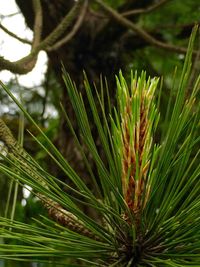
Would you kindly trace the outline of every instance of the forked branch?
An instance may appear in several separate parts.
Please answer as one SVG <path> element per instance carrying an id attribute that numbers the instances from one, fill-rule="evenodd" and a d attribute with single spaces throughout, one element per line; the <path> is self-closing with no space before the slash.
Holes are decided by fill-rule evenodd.
<path id="1" fill-rule="evenodd" d="M 63 19 L 59 25 L 41 42 L 42 22 L 42 9 L 41 5 L 40 0 L 33 0 L 33 5 L 35 14 L 34 31 L 34 38 L 32 44 L 31 51 L 29 55 L 17 61 L 13 62 L 7 60 L 0 56 L 0 71 L 5 69 L 18 74 L 25 74 L 31 71 L 34 67 L 36 63 L 38 54 L 42 50 L 47 50 L 54 46 L 66 31 L 71 24 L 74 19 L 79 13 L 83 4 L 83 0 L 77 1 L 76 3 L 66 16 Z M 84 7 L 85 10 L 85 4 Z"/>

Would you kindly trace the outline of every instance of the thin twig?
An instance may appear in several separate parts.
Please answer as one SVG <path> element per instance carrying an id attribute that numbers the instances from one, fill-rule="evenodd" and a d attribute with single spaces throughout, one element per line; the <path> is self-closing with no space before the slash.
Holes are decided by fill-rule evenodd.
<path id="1" fill-rule="evenodd" d="M 8 18 L 21 14 L 18 10 L 17 12 L 11 13 L 12 14 L 2 15 L 1 13 L 0 18 L 1 19 Z"/>
<path id="2" fill-rule="evenodd" d="M 1 24 L 0 23 L 0 28 L 6 33 L 12 37 L 25 44 L 27 44 L 31 45 L 32 43 L 32 42 L 26 39 L 22 38 L 18 36 L 12 32 L 10 31 L 5 27 Z"/>
<path id="3" fill-rule="evenodd" d="M 144 14 L 149 13 L 155 10 L 161 6 L 167 3 L 170 0 L 162 0 L 159 2 L 157 2 L 150 6 L 146 8 L 137 9 L 131 10 L 121 13 L 121 15 L 125 17 L 135 15 Z"/>
<path id="4" fill-rule="evenodd" d="M 105 12 L 106 12 L 119 23 L 124 26 L 130 29 L 135 32 L 140 36 L 148 43 L 154 46 L 167 50 L 174 52 L 186 54 L 187 50 L 187 48 L 183 47 L 181 47 L 170 44 L 165 43 L 160 41 L 156 39 L 148 33 L 143 29 L 139 27 L 134 23 L 124 17 L 115 10 L 100 0 L 93 0 L 97 3 L 103 8 Z M 197 50 L 196 52 L 194 49 L 193 54 L 197 54 Z"/>

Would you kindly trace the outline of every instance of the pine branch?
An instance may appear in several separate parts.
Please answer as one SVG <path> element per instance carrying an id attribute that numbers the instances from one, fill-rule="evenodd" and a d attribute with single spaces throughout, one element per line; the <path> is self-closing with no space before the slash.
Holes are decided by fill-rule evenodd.
<path id="1" fill-rule="evenodd" d="M 80 220 L 78 220 L 76 216 L 61 207 L 59 204 L 52 200 L 48 198 L 43 195 L 37 193 L 38 198 L 41 200 L 44 206 L 47 210 L 50 217 L 56 221 L 56 222 L 65 227 L 75 232 L 91 238 L 97 240 L 99 240 L 99 238 L 94 235 L 91 231 L 86 228 Z"/>
<path id="2" fill-rule="evenodd" d="M 12 161 L 16 161 L 22 171 L 30 175 L 30 177 L 34 177 L 45 189 L 50 190 L 48 186 L 43 178 L 38 171 L 37 168 L 39 169 L 40 167 L 31 157 L 25 150 L 16 140 L 10 130 L 1 118 L 0 120 L 0 140 L 4 142 L 5 148 L 6 146 L 8 156 Z M 81 234 L 85 236 L 90 237 L 98 241 L 98 238 L 91 231 L 87 229 L 83 223 L 74 215 L 70 212 L 62 208 L 60 204 L 40 193 L 36 193 L 36 195 L 42 202 L 45 208 L 47 209 L 49 216 L 61 225 L 71 230 Z"/>

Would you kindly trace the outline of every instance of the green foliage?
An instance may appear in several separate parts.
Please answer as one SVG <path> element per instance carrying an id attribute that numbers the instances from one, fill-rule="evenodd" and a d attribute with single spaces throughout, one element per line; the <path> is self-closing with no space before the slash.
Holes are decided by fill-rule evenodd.
<path id="1" fill-rule="evenodd" d="M 156 106 L 157 100 L 155 93 L 158 82 L 157 78 L 147 80 L 144 71 L 140 76 L 136 74 L 131 76 L 131 81 L 129 85 L 121 73 L 117 79 L 117 107 L 112 107 L 108 92 L 105 94 L 103 81 L 100 92 L 91 87 L 85 75 L 84 82 L 87 100 L 90 110 L 90 117 L 87 113 L 85 105 L 86 101 L 79 92 L 67 73 L 63 69 L 63 77 L 76 117 L 80 132 L 79 136 L 75 133 L 71 123 L 65 113 L 68 125 L 73 134 L 91 179 L 93 190 L 88 187 L 82 179 L 64 158 L 51 141 L 7 87 L 2 84 L 3 88 L 24 114 L 27 119 L 36 127 L 42 137 L 34 139 L 71 181 L 73 185 L 66 184 L 46 171 L 18 144 L 4 124 L 0 124 L 0 135 L 5 145 L 6 156 L 2 154 L 4 161 L 0 161 L 0 171 L 5 174 L 11 179 L 30 186 L 33 190 L 33 194 L 40 198 L 52 217 L 57 218 L 57 223 L 46 216 L 36 219 L 33 225 L 0 217 L 0 237 L 4 239 L 4 244 L 0 244 L 0 255 L 2 259 L 51 261 L 55 264 L 62 263 L 67 266 L 131 266 L 147 266 L 151 267 L 168 266 L 180 267 L 185 266 L 198 266 L 200 259 L 200 219 L 199 215 L 200 203 L 199 181 L 200 167 L 197 163 L 199 150 L 193 158 L 191 154 L 200 140 L 197 134 L 197 127 L 199 119 L 199 108 L 194 104 L 200 85 L 200 76 L 196 81 L 190 94 L 186 92 L 191 71 L 192 49 L 197 28 L 195 28 L 190 42 L 174 103 L 170 97 L 163 129 L 159 143 L 155 143 L 154 139 L 159 117 Z M 104 152 L 103 157 L 94 139 L 91 126 L 92 119 L 99 136 L 99 141 Z M 95 173 L 91 166 L 90 161 L 83 148 L 83 143 L 88 149 L 95 163 Z M 80 204 L 89 207 L 95 211 L 95 217 L 85 213 Z M 66 263 L 66 258 L 80 260 L 75 264 Z M 63 191 L 63 185 L 67 190 Z"/>
<path id="2" fill-rule="evenodd" d="M 156 32 L 156 28 L 160 29 L 162 31 L 167 33 L 168 32 L 172 34 L 177 33 L 181 30 L 181 25 L 185 25 L 199 21 L 199 5 L 197 1 L 195 0 L 185 0 L 183 5 L 183 1 L 179 0 L 172 0 L 174 1 L 169 1 L 159 9 L 154 11 L 154 12 L 141 16 L 141 20 L 140 23 L 142 23 L 146 29 L 151 30 L 155 30 Z"/>

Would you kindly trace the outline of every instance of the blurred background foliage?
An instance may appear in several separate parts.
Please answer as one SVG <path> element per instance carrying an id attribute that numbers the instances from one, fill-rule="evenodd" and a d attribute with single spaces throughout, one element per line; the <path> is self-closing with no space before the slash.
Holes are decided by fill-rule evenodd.
<path id="1" fill-rule="evenodd" d="M 106 76 L 109 85 L 110 95 L 114 95 L 115 89 L 115 74 L 121 69 L 125 75 L 130 76 L 130 70 L 141 72 L 146 69 L 147 75 L 164 77 L 160 108 L 161 116 L 165 116 L 166 108 L 166 101 L 168 100 L 173 83 L 177 84 L 177 80 L 173 80 L 175 67 L 177 66 L 177 79 L 183 63 L 185 54 L 153 46 L 144 40 L 141 36 L 120 24 L 110 17 L 106 15 L 97 3 L 93 3 L 88 10 L 86 17 L 77 33 L 70 42 L 53 52 L 48 52 L 48 66 L 45 79 L 40 86 L 28 89 L 21 86 L 16 79 L 10 81 L 7 85 L 13 93 L 23 100 L 24 105 L 28 111 L 78 172 L 88 179 L 81 162 L 81 158 L 76 148 L 60 107 L 60 101 L 68 113 L 73 124 L 76 128 L 74 117 L 62 79 L 61 66 L 61 61 L 81 91 L 83 87 L 82 80 L 82 71 L 85 70 L 90 81 L 95 81 L 98 89 L 100 75 Z M 153 0 L 107 0 L 103 1 L 120 13 L 127 12 L 131 10 L 141 10 L 137 14 L 126 17 L 158 40 L 167 43 L 173 44 L 178 47 L 187 47 L 188 40 L 193 26 L 200 21 L 200 6 L 198 0 L 175 0 L 171 1 Z M 44 26 L 42 34 L 43 38 L 57 25 L 65 14 L 73 6 L 74 1 L 57 0 L 47 1 L 42 0 Z M 15 219 L 32 223 L 31 217 L 36 217 L 45 212 L 40 202 L 30 194 L 26 198 L 22 189 L 20 187 L 15 215 Z M 18 135 L 19 112 L 2 89 L 0 92 L 0 115 L 11 129 L 16 136 Z M 24 146 L 40 164 L 61 179 L 66 181 L 66 177 L 57 170 L 45 153 L 32 139 L 26 130 L 25 132 Z M 33 14 L 31 0 L 24 1 L 16 0 L 28 26 L 33 30 Z M 0 215 L 4 216 L 10 182 L 0 174 L 0 193 L 1 197 L 0 206 Z M 33 263 L 14 263 L 0 261 L 0 267 L 23 266 L 39 267 L 55 266 Z M 199 72 L 199 59 L 197 54 L 194 58 L 196 69 L 193 70 L 193 77 Z M 25 129 L 36 135 L 35 129 L 25 121 Z M 148 8 L 162 1 L 160 6 L 148 12 Z M 196 43 L 196 50 L 200 49 L 198 37 Z M 40 137 L 41 142 L 45 141 Z"/>

